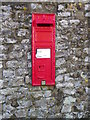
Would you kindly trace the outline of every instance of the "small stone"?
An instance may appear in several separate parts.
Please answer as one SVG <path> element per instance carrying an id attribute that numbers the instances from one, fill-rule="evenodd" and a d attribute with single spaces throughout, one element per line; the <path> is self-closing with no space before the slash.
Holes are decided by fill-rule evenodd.
<path id="1" fill-rule="evenodd" d="M 66 115 L 65 113 L 65 118 L 71 119 L 70 118 L 72 119 L 73 117 L 73 115 L 68 113 Z"/>
<path id="2" fill-rule="evenodd" d="M 6 39 L 6 43 L 11 44 L 13 44 L 17 42 L 17 40 L 8 38 Z"/>
<path id="3" fill-rule="evenodd" d="M 88 55 L 89 51 L 89 48 L 85 48 L 84 47 L 83 52 L 86 52 Z"/>
<path id="4" fill-rule="evenodd" d="M 29 39 L 25 39 L 21 41 L 22 44 L 26 44 L 29 43 Z"/>
<path id="5" fill-rule="evenodd" d="M 76 98 L 74 98 L 71 96 L 67 97 L 66 97 L 64 101 L 64 105 L 65 104 L 71 105 L 70 104 L 75 102 L 76 100 Z"/>
<path id="6" fill-rule="evenodd" d="M 14 60 L 10 61 L 9 60 L 6 64 L 8 68 L 17 68 L 18 66 L 18 61 Z"/>
<path id="7" fill-rule="evenodd" d="M 65 17 L 70 17 L 71 15 L 71 13 L 69 12 L 60 12 L 59 11 L 58 16 Z"/>
<path id="8" fill-rule="evenodd" d="M 11 78 L 15 77 L 15 71 L 9 70 L 10 69 L 6 70 L 3 70 L 3 77 L 8 78 L 8 77 Z"/>
<path id="9" fill-rule="evenodd" d="M 17 36 L 22 37 L 20 36 L 25 36 L 27 31 L 26 29 L 20 29 L 18 32 Z"/>
<path id="10" fill-rule="evenodd" d="M 0 45 L 4 42 L 4 38 L 1 38 L 0 36 Z"/>
<path id="11" fill-rule="evenodd" d="M 78 25 L 80 22 L 80 20 L 70 20 L 70 24 L 73 24 Z"/>
<path id="12" fill-rule="evenodd" d="M 85 62 L 89 62 L 89 60 L 87 56 L 85 59 Z"/>
<path id="13" fill-rule="evenodd" d="M 31 68 L 32 66 L 31 62 L 28 62 L 28 68 Z"/>
<path id="14" fill-rule="evenodd" d="M 51 96 L 51 91 L 49 90 L 47 91 L 45 91 L 44 96 L 45 98 L 46 96 L 46 98 Z"/>
<path id="15" fill-rule="evenodd" d="M 36 9 L 37 5 L 38 4 L 32 3 L 31 4 L 31 8 L 32 10 Z"/>
<path id="16" fill-rule="evenodd" d="M 61 20 L 60 23 L 62 27 L 67 28 L 68 26 L 68 21 L 66 20 Z"/>
<path id="17" fill-rule="evenodd" d="M 0 52 L 7 50 L 7 49 L 4 45 L 0 45 Z"/>
<path id="18" fill-rule="evenodd" d="M 90 17 L 90 12 L 87 12 L 85 15 L 85 17 Z"/>
<path id="19" fill-rule="evenodd" d="M 35 101 L 36 108 L 37 107 L 39 107 L 43 110 L 47 109 L 47 102 L 44 98 L 40 98 L 42 99 Z"/>
<path id="20" fill-rule="evenodd" d="M 90 8 L 90 4 L 85 4 L 85 10 L 87 11 L 88 10 L 89 12 Z"/>
<path id="21" fill-rule="evenodd" d="M 24 74 L 28 74 L 28 71 L 26 69 L 20 68 L 18 70 L 17 68 L 16 74 L 20 76 L 22 76 Z"/>
<path id="22" fill-rule="evenodd" d="M 1 113 L 0 116 L 0 120 L 2 120 L 3 117 Z"/>
<path id="23" fill-rule="evenodd" d="M 58 84 L 57 83 L 56 88 L 59 89 L 64 86 L 62 84 Z"/>
<path id="24" fill-rule="evenodd" d="M 75 85 L 75 87 L 76 89 L 80 87 L 81 86 L 81 82 L 79 81 L 78 81 L 74 83 Z"/>
<path id="25" fill-rule="evenodd" d="M 0 89 L 3 88 L 3 80 L 0 80 Z"/>
<path id="26" fill-rule="evenodd" d="M 66 73 L 67 69 L 65 68 L 61 69 L 59 69 L 58 68 L 57 73 L 60 74 Z"/>
<path id="27" fill-rule="evenodd" d="M 29 52 L 28 51 L 27 56 L 28 60 L 32 59 L 31 58 L 31 53 Z"/>
<path id="28" fill-rule="evenodd" d="M 16 90 L 17 92 L 17 88 L 8 88 L 4 89 L 1 89 L 0 92 L 2 95 L 12 95 Z"/>
<path id="29" fill-rule="evenodd" d="M 61 111 L 61 113 L 66 113 L 69 112 L 67 113 L 71 112 L 71 108 L 73 108 L 69 105 L 64 105 Z"/>
<path id="30" fill-rule="evenodd" d="M 15 45 L 17 44 L 13 45 L 13 51 L 18 51 L 19 50 L 20 51 L 21 50 L 21 46 L 19 45 Z"/>
<path id="31" fill-rule="evenodd" d="M 67 81 L 73 80 L 73 78 L 69 77 L 70 76 L 66 74 L 64 78 L 66 82 Z"/>
<path id="32" fill-rule="evenodd" d="M 2 113 L 3 107 L 1 102 L 0 105 L 0 115 Z"/>
<path id="33" fill-rule="evenodd" d="M 6 60 L 7 59 L 7 55 L 5 54 L 0 54 L 0 60 L 3 61 L 1 60 Z"/>
<path id="34" fill-rule="evenodd" d="M 20 52 L 14 51 L 10 53 L 9 54 L 10 59 L 17 58 L 21 58 L 23 56 L 23 52 L 22 51 Z"/>
<path id="35" fill-rule="evenodd" d="M 83 112 L 79 112 L 81 113 L 78 113 L 78 118 L 80 119 L 81 118 L 82 120 L 83 116 Z"/>
<path id="36" fill-rule="evenodd" d="M 88 94 L 90 90 L 90 88 L 86 87 L 85 88 L 87 94 Z"/>
<path id="37" fill-rule="evenodd" d="M 63 75 L 58 75 L 55 80 L 57 82 L 62 82 L 63 80 Z"/>
<path id="38" fill-rule="evenodd" d="M 76 91 L 75 89 L 65 89 L 63 92 L 66 94 L 70 95 L 74 95 Z"/>
<path id="39" fill-rule="evenodd" d="M 29 76 L 25 76 L 25 81 L 27 84 L 30 83 L 30 79 Z"/>
<path id="40" fill-rule="evenodd" d="M 20 106 L 19 105 L 17 102 L 17 99 L 13 99 L 11 105 L 11 106 L 16 107 Z"/>
<path id="41" fill-rule="evenodd" d="M 43 96 L 43 95 L 42 91 L 36 91 L 38 92 L 33 92 L 31 93 L 34 98 L 37 99 Z"/>
<path id="42" fill-rule="evenodd" d="M 65 63 L 65 59 L 63 58 L 58 58 L 60 59 L 56 60 L 56 66 L 58 67 L 63 64 Z"/>
<path id="43" fill-rule="evenodd" d="M 5 6 L 1 6 L 1 9 L 5 11 L 10 11 L 11 9 L 10 5 L 3 5 Z"/>
<path id="44" fill-rule="evenodd" d="M 17 118 L 24 117 L 26 117 L 27 113 L 27 110 L 23 109 L 20 109 L 16 111 L 15 114 Z"/>
<path id="45" fill-rule="evenodd" d="M 62 5 L 58 5 L 58 11 L 65 9 L 64 8 L 64 6 Z"/>
<path id="46" fill-rule="evenodd" d="M 2 62 L 0 62 L 0 69 L 3 67 Z"/>

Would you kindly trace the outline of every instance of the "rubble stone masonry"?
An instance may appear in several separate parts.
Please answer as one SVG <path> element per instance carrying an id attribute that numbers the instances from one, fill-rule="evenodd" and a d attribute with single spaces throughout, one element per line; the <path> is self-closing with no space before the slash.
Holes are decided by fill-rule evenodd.
<path id="1" fill-rule="evenodd" d="M 90 54 L 89 56 L 90 24 L 90 3 L 86 0 L 79 1 L 75 0 L 60 1 L 52 0 L 52 2 L 45 2 L 44 0 L 36 2 L 30 2 L 28 0 L 17 2 L 20 0 L 13 1 L 1 0 L 0 5 L 0 119 L 5 118 L 18 118 L 22 117 L 29 118 L 89 118 L 89 110 L 90 110 L 88 101 L 89 101 L 90 90 L 89 85 L 89 79 L 90 77 L 89 68 Z M 44 86 L 32 87 L 32 78 L 31 69 L 32 71 L 31 54 L 32 50 L 31 45 L 31 38 L 32 12 L 43 13 L 55 13 L 56 15 L 56 65 L 55 72 L 56 70 L 55 86 Z"/>

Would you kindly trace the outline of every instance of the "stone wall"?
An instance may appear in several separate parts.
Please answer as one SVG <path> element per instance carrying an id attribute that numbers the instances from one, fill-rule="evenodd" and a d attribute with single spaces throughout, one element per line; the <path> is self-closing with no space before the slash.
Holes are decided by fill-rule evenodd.
<path id="1" fill-rule="evenodd" d="M 71 2 L 73 3 L 59 2 L 43 2 L 33 3 L 35 2 L 29 3 L 23 3 L 15 2 L 17 3 L 9 2 L 11 3 L 6 2 L 2 2 L 0 5 L 0 27 L 1 25 L 0 34 L 0 118 L 16 118 L 20 117 L 31 118 L 82 118 L 88 118 L 88 94 L 89 64 L 89 50 L 88 52 L 89 44 L 89 36 L 88 32 L 89 32 L 88 24 L 90 21 L 89 17 L 90 17 L 90 3 L 80 3 L 82 2 L 77 3 Z M 56 77 L 55 82 L 56 82 L 55 86 L 46 86 L 32 87 L 32 83 L 31 76 L 32 78 L 31 70 L 32 66 L 31 61 L 31 34 L 32 16 L 32 12 L 45 13 L 56 13 Z"/>

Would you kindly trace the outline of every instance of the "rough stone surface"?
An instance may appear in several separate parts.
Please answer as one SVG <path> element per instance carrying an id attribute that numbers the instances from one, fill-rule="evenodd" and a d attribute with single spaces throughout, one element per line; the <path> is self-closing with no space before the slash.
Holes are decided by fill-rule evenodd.
<path id="1" fill-rule="evenodd" d="M 80 0 L 74 1 L 76 0 L 67 0 L 67 2 L 63 1 L 59 2 L 32 2 L 25 0 L 29 2 L 20 2 L 16 3 L 10 2 L 3 2 L 0 5 L 0 45 L 0 118 L 16 118 L 20 117 L 31 118 L 73 118 L 88 118 L 88 112 L 89 114 L 88 105 L 88 95 L 89 87 L 88 82 L 89 78 L 89 52 L 88 48 L 89 48 L 90 20 L 89 21 L 90 13 L 90 5 L 87 0 L 83 0 L 84 2 Z M 32 54 L 31 42 L 32 34 L 31 36 L 32 16 L 32 12 L 45 13 L 55 13 L 56 15 L 56 52 L 56 56 L 55 76 L 56 74 L 55 82 L 55 86 L 42 86 L 32 87 L 32 68 L 31 57 L 32 59 L 31 52 Z"/>

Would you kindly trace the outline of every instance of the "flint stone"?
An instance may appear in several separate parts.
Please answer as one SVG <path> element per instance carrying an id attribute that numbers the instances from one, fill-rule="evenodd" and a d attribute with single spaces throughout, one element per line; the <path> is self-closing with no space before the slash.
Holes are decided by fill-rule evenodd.
<path id="1" fill-rule="evenodd" d="M 0 120 L 2 120 L 3 117 L 1 113 L 0 116 Z"/>
<path id="2" fill-rule="evenodd" d="M 74 95 L 76 91 L 75 89 L 65 89 L 63 92 L 66 94 L 70 95 Z"/>
<path id="3" fill-rule="evenodd" d="M 85 4 L 85 10 L 88 10 L 89 12 L 90 8 L 90 4 Z"/>
<path id="4" fill-rule="evenodd" d="M 18 101 L 19 107 L 18 105 L 17 109 L 21 107 L 23 108 L 27 108 L 31 106 L 32 106 L 32 101 L 30 100 L 26 101 L 26 99 L 25 99 Z"/>
<path id="5" fill-rule="evenodd" d="M 65 118 L 69 118 L 70 119 L 71 118 L 72 120 L 73 116 L 73 115 L 68 113 L 66 115 L 65 113 Z"/>
<path id="6" fill-rule="evenodd" d="M 45 97 L 47 98 L 51 96 L 51 91 L 49 90 L 47 91 L 45 91 L 44 96 Z"/>
<path id="7" fill-rule="evenodd" d="M 23 109 L 18 109 L 20 110 L 15 111 L 15 114 L 17 118 L 24 117 L 26 117 L 27 113 L 27 110 Z"/>
<path id="8" fill-rule="evenodd" d="M 36 99 L 42 97 L 43 95 L 42 91 L 38 91 L 36 92 L 31 92 L 31 95 Z"/>
<path id="9" fill-rule="evenodd" d="M 61 111 L 61 113 L 67 113 L 71 112 L 71 108 L 73 108 L 69 105 L 64 105 Z"/>
<path id="10" fill-rule="evenodd" d="M 0 62 L 0 69 L 3 67 L 2 62 Z"/>
<path id="11" fill-rule="evenodd" d="M 0 80 L 0 89 L 3 88 L 3 80 Z"/>
<path id="12" fill-rule="evenodd" d="M 22 76 L 23 74 L 27 74 L 28 72 L 26 69 L 20 68 L 18 69 L 17 70 L 17 75 Z"/>
<path id="13" fill-rule="evenodd" d="M 60 23 L 62 27 L 67 28 L 68 26 L 68 21 L 66 20 L 61 20 Z"/>
<path id="14" fill-rule="evenodd" d="M 10 53 L 9 54 L 9 58 L 11 59 L 16 58 L 20 58 L 24 55 L 23 54 L 22 52 L 18 52 L 14 51 Z"/>
<path id="15" fill-rule="evenodd" d="M 86 57 L 85 60 L 85 62 L 89 62 L 89 57 Z"/>
<path id="16" fill-rule="evenodd" d="M 85 48 L 84 47 L 83 52 L 87 52 L 85 53 L 89 54 L 89 48 Z"/>
<path id="17" fill-rule="evenodd" d="M 18 86 L 22 86 L 25 85 L 24 80 L 24 78 L 22 77 L 17 77 L 14 81 L 13 79 L 9 81 L 8 85 L 11 86 L 15 86 L 13 87 L 17 86 L 20 87 Z"/>
<path id="18" fill-rule="evenodd" d="M 57 67 L 65 63 L 65 59 L 63 58 L 58 58 L 60 59 L 56 60 L 56 65 Z"/>
<path id="19" fill-rule="evenodd" d="M 20 36 L 25 36 L 27 32 L 27 30 L 25 29 L 20 29 L 20 32 L 19 30 L 17 36 L 22 37 Z"/>
<path id="20" fill-rule="evenodd" d="M 33 10 L 37 8 L 37 4 L 31 3 L 31 9 Z"/>
<path id="21" fill-rule="evenodd" d="M 0 104 L 0 114 L 1 114 L 3 109 L 2 104 L 1 102 Z"/>
<path id="22" fill-rule="evenodd" d="M 69 12 L 60 12 L 59 11 L 58 16 L 63 17 L 70 17 L 71 15 L 71 13 Z"/>
<path id="23" fill-rule="evenodd" d="M 27 84 L 30 83 L 30 77 L 29 76 L 25 76 L 25 81 Z"/>
<path id="24" fill-rule="evenodd" d="M 17 68 L 18 66 L 18 61 L 14 60 L 10 61 L 9 60 L 6 64 L 8 68 Z"/>
<path id="25" fill-rule="evenodd" d="M 62 68 L 64 69 L 59 69 L 57 70 L 57 74 L 61 74 L 66 73 L 67 69 L 66 71 L 66 68 Z"/>
<path id="26" fill-rule="evenodd" d="M 10 112 L 15 109 L 15 108 L 10 105 L 4 105 L 3 108 L 4 111 L 9 111 Z"/>
<path id="27" fill-rule="evenodd" d="M 41 100 L 35 101 L 35 104 L 38 108 L 39 106 L 42 110 L 46 110 L 47 108 L 47 102 L 46 104 L 47 101 L 43 98 L 39 99 Z"/>
<path id="28" fill-rule="evenodd" d="M 65 106 L 66 104 L 70 105 L 70 104 L 75 102 L 76 100 L 76 98 L 74 98 L 71 96 L 67 97 L 66 97 L 64 101 Z"/>
<path id="29" fill-rule="evenodd" d="M 26 44 L 29 43 L 29 39 L 25 39 L 21 41 L 22 44 Z"/>
<path id="30" fill-rule="evenodd" d="M 17 40 L 8 38 L 6 39 L 6 43 L 11 44 L 13 44 L 17 42 Z"/>
<path id="31" fill-rule="evenodd" d="M 3 5 L 5 6 L 1 6 L 1 9 L 5 11 L 10 11 L 11 9 L 10 5 Z"/>
<path id="32" fill-rule="evenodd" d="M 85 15 L 85 17 L 90 17 L 90 12 L 87 12 Z"/>
<path id="33" fill-rule="evenodd" d="M 0 104 L 5 102 L 5 96 L 0 94 Z"/>
<path id="34" fill-rule="evenodd" d="M 64 79 L 66 80 L 64 81 L 69 81 L 74 79 L 68 76 L 70 75 L 65 75 Z"/>
<path id="35" fill-rule="evenodd" d="M 66 87 L 70 88 L 74 86 L 73 85 L 72 83 L 59 83 L 61 84 L 57 84 L 56 86 L 58 89 L 62 87 L 65 88 L 63 87 L 68 88 Z"/>
<path id="36" fill-rule="evenodd" d="M 10 69 L 6 70 L 3 70 L 3 77 L 7 78 L 11 78 L 15 77 L 15 71 L 9 70 Z"/>
<path id="37" fill-rule="evenodd" d="M 0 92 L 2 95 L 12 95 L 16 90 L 17 92 L 17 88 L 8 88 L 4 89 L 1 89 Z"/>
<path id="38" fill-rule="evenodd" d="M 6 60 L 7 59 L 7 55 L 5 54 L 0 54 L 0 60 Z"/>
<path id="39" fill-rule="evenodd" d="M 63 75 L 58 75 L 55 80 L 57 82 L 62 82 L 63 80 Z"/>
<path id="40" fill-rule="evenodd" d="M 80 20 L 76 19 L 78 20 L 70 20 L 70 24 L 73 24 L 78 25 L 80 22 Z"/>
<path id="41" fill-rule="evenodd" d="M 4 38 L 1 38 L 0 36 L 0 45 L 4 42 Z"/>
<path id="42" fill-rule="evenodd" d="M 27 54 L 27 58 L 30 59 L 31 59 L 31 53 L 29 51 Z"/>
<path id="43" fill-rule="evenodd" d="M 3 50 L 4 51 L 8 49 L 3 45 L 0 45 L 0 54 Z"/>
<path id="44" fill-rule="evenodd" d="M 65 9 L 64 8 L 64 6 L 62 5 L 58 5 L 58 11 Z"/>

